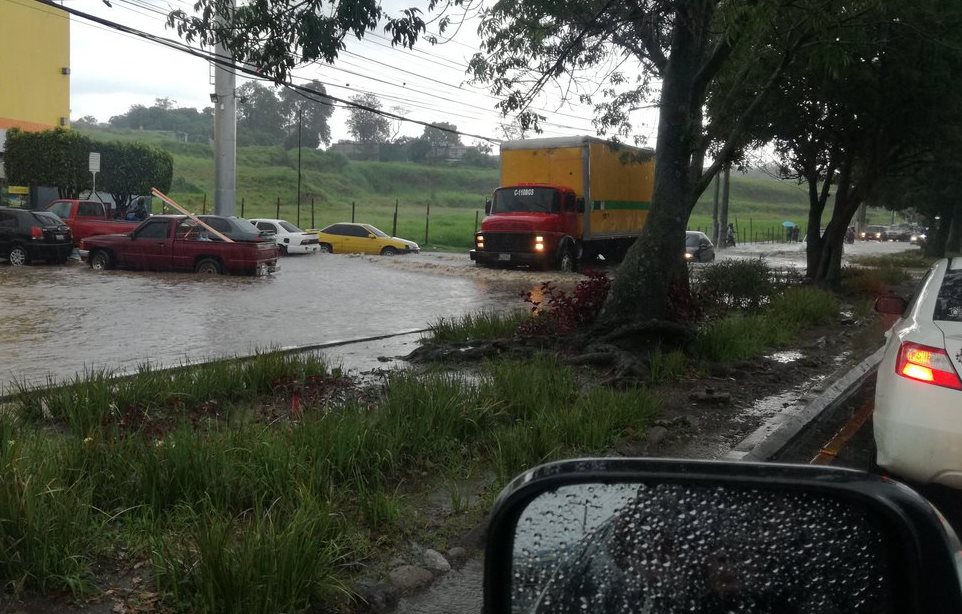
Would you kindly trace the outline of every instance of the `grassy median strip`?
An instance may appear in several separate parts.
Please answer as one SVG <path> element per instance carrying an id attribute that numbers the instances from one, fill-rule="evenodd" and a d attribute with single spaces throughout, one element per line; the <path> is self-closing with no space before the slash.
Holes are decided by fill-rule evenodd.
<path id="1" fill-rule="evenodd" d="M 289 612 L 345 599 L 351 576 L 372 556 L 374 546 L 396 544 L 418 529 L 403 515 L 405 500 L 430 487 L 422 476 L 453 481 L 471 471 L 493 467 L 502 484 L 519 471 L 540 462 L 577 453 L 601 452 L 627 433 L 642 436 L 657 407 L 656 400 L 645 390 L 582 389 L 571 369 L 551 358 L 488 363 L 478 378 L 469 380 L 448 373 L 391 373 L 380 392 L 342 396 L 323 393 L 344 381 L 315 358 L 269 354 L 250 361 L 220 363 L 165 372 L 144 367 L 136 377 L 114 379 L 102 372 L 50 390 L 24 392 L 0 421 L 0 566 L 6 592 L 95 594 L 100 580 L 93 569 L 130 566 L 131 558 L 150 562 L 152 587 L 169 606 L 187 611 Z"/>
<path id="2" fill-rule="evenodd" d="M 710 323 L 698 332 L 695 354 L 703 360 L 712 361 L 739 360 L 755 357 L 774 347 L 785 347 L 796 341 L 803 330 L 832 321 L 839 314 L 839 304 L 835 296 L 830 292 L 812 287 L 792 287 L 771 298 L 770 305 L 754 314 L 744 315 L 736 313 Z"/>
<path id="3" fill-rule="evenodd" d="M 511 337 L 525 319 L 530 318 L 530 311 L 520 308 L 512 311 L 501 312 L 486 310 L 454 317 L 441 317 L 430 325 L 428 336 L 432 342 L 441 343 L 457 343 L 480 339 L 490 339 Z"/>

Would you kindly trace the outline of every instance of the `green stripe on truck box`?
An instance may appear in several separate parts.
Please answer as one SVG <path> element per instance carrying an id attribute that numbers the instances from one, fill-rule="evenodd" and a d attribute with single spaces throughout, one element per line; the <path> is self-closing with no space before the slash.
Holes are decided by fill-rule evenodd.
<path id="1" fill-rule="evenodd" d="M 649 210 L 651 205 L 650 201 L 633 201 L 611 200 L 599 200 L 594 202 L 594 210 Z"/>

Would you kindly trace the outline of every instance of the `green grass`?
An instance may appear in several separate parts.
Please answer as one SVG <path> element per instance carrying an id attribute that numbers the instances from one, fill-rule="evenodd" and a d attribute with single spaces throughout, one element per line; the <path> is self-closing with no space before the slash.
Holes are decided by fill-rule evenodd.
<path id="1" fill-rule="evenodd" d="M 441 317 L 430 325 L 430 330 L 424 340 L 437 343 L 455 343 L 476 340 L 486 340 L 509 337 L 513 336 L 519 325 L 530 316 L 527 310 L 517 310 L 506 312 L 482 311 L 476 313 L 453 317 Z"/>
<path id="2" fill-rule="evenodd" d="M 748 359 L 760 355 L 769 349 L 789 345 L 796 340 L 801 330 L 829 322 L 839 314 L 839 303 L 832 293 L 812 287 L 796 287 L 788 289 L 772 298 L 769 306 L 759 313 L 750 315 L 737 313 L 712 322 L 700 331 L 696 339 L 696 356 L 707 361 L 724 361 Z"/>
<path id="3" fill-rule="evenodd" d="M 558 457 L 602 452 L 627 433 L 642 436 L 658 405 L 645 389 L 622 391 L 581 387 L 572 369 L 551 358 L 489 363 L 471 380 L 444 373 L 393 373 L 372 403 L 332 403 L 309 394 L 311 384 L 333 378 L 315 358 L 265 354 L 250 361 L 221 363 L 163 372 L 144 367 L 136 377 L 116 379 L 101 371 L 57 389 L 25 391 L 13 402 L 13 416 L 0 421 L 0 572 L 6 583 L 2 591 L 87 594 L 97 581 L 94 562 L 121 550 L 150 564 L 145 576 L 169 608 L 195 612 L 292 612 L 343 602 L 352 575 L 377 552 L 418 537 L 414 521 L 405 512 L 405 499 L 441 483 L 494 468 L 499 486 L 523 468 Z M 304 402 L 301 415 L 288 417 L 291 388 L 301 387 Z M 127 403 L 141 408 L 138 425 L 125 424 Z"/>
<path id="4" fill-rule="evenodd" d="M 938 258 L 925 256 L 923 252 L 920 248 L 913 248 L 898 253 L 882 255 L 867 255 L 853 256 L 850 261 L 856 265 L 868 267 L 885 268 L 897 267 L 908 268 L 930 268 Z"/>

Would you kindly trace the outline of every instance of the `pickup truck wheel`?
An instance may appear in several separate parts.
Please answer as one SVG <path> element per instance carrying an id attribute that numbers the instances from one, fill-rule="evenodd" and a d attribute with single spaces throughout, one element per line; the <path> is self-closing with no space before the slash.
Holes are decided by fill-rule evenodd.
<path id="1" fill-rule="evenodd" d="M 195 267 L 195 272 L 201 274 L 211 274 L 216 275 L 222 273 L 220 262 L 210 258 L 205 258 L 198 262 Z"/>
<path id="2" fill-rule="evenodd" d="M 333 250 L 331 245 L 326 243 L 320 243 L 319 248 L 319 252 L 322 253 L 333 253 Z"/>
<path id="3" fill-rule="evenodd" d="M 112 267 L 112 260 L 110 254 L 107 252 L 98 250 L 92 253 L 89 258 L 89 265 L 94 270 L 106 270 Z"/>
<path id="4" fill-rule="evenodd" d="M 394 256 L 397 254 L 397 250 L 390 246 L 386 246 L 381 250 L 380 254 L 383 256 Z"/>
<path id="5" fill-rule="evenodd" d="M 22 266 L 30 264 L 30 258 L 29 253 L 25 246 L 16 244 L 11 249 L 8 255 L 8 260 L 12 266 Z"/>

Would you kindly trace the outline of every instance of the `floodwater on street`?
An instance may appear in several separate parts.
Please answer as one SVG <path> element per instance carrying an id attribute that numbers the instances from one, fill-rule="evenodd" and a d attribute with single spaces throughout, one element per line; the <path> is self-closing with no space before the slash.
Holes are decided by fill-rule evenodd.
<path id="1" fill-rule="evenodd" d="M 456 316 L 484 309 L 499 310 L 524 307 L 518 293 L 537 290 L 546 279 L 570 287 L 581 275 L 531 270 L 489 269 L 475 266 L 465 254 L 424 253 L 394 258 L 350 255 L 318 255 L 282 258 L 280 271 L 271 277 L 204 277 L 188 273 L 159 273 L 124 271 L 95 272 L 77 261 L 64 266 L 14 267 L 0 263 L 0 305 L 5 319 L 0 338 L 0 393 L 10 392 L 13 382 L 41 383 L 68 378 L 87 369 L 132 370 L 146 362 L 159 367 L 252 353 L 261 350 L 328 343 L 425 328 L 442 316 Z M 347 368 L 372 368 L 380 355 L 390 357 L 409 352 L 417 342 L 417 335 L 327 349 L 324 353 Z M 804 266 L 804 243 L 792 244 L 753 244 L 719 252 L 719 259 L 763 256 L 774 266 Z M 908 249 L 905 243 L 859 243 L 845 248 L 850 253 L 892 253 Z"/>
<path id="2" fill-rule="evenodd" d="M 159 273 L 124 271 L 91 271 L 85 264 L 15 267 L 0 263 L 0 305 L 5 319 L 0 338 L 0 392 L 10 392 L 12 382 L 44 383 L 49 376 L 59 380 L 89 369 L 130 370 L 148 361 L 155 366 L 168 366 L 214 358 L 248 354 L 267 349 L 316 344 L 424 328 L 442 316 L 454 316 L 483 309 L 504 309 L 523 306 L 517 294 L 533 284 L 477 279 L 462 279 L 391 268 L 369 258 L 335 255 L 314 255 L 281 259 L 281 271 L 270 277 L 211 277 L 185 273 Z"/>

